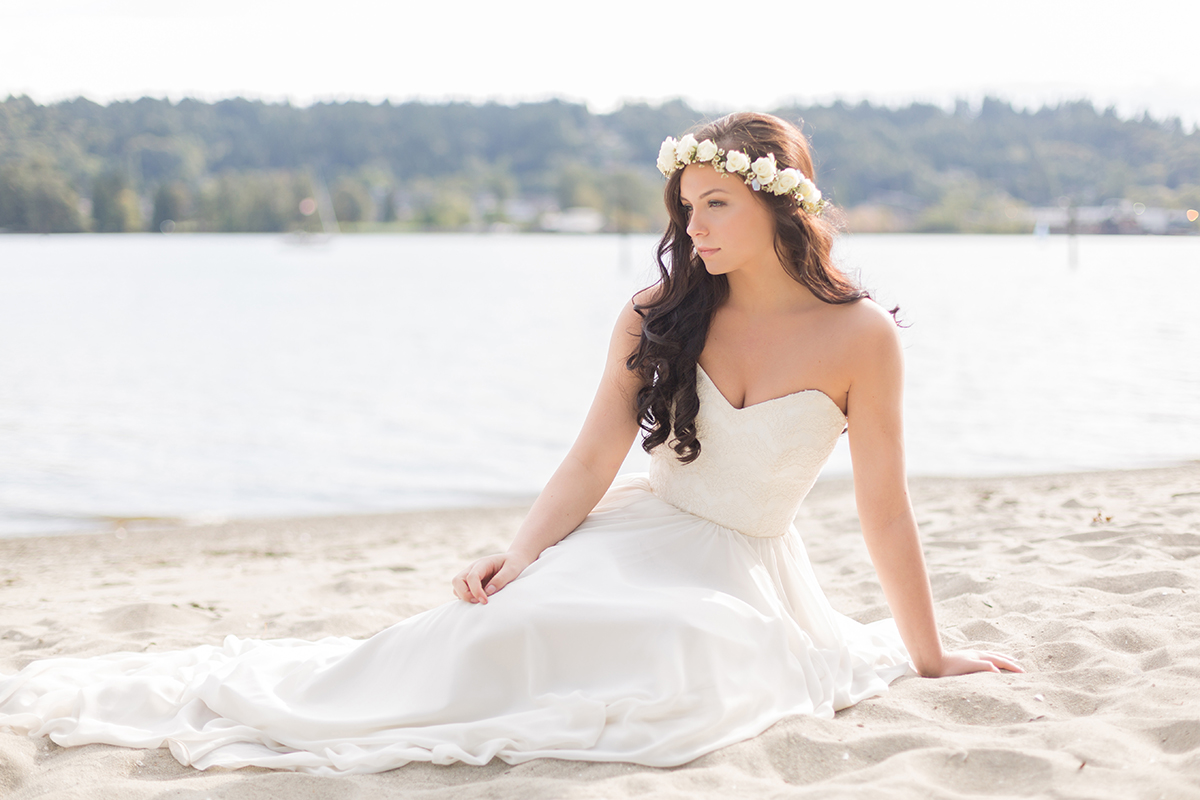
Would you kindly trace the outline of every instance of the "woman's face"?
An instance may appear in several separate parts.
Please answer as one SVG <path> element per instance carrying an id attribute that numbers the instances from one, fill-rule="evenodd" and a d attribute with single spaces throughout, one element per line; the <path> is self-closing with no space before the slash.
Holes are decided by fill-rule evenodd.
<path id="1" fill-rule="evenodd" d="M 738 176 L 719 173 L 709 165 L 693 164 L 684 168 L 680 184 L 680 200 L 690 215 L 686 231 L 710 275 L 726 274 L 763 261 L 778 262 L 775 250 L 775 223 L 773 214 L 750 187 Z"/>

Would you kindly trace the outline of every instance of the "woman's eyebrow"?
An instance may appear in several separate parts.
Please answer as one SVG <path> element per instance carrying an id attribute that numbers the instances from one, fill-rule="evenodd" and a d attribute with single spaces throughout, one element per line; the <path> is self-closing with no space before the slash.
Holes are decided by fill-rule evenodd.
<path id="1" fill-rule="evenodd" d="M 727 191 L 721 187 L 714 187 L 702 193 L 701 194 L 698 199 L 703 199 L 709 195 L 717 192 L 723 193 Z M 681 201 L 686 202 L 688 198 L 680 196 Z"/>

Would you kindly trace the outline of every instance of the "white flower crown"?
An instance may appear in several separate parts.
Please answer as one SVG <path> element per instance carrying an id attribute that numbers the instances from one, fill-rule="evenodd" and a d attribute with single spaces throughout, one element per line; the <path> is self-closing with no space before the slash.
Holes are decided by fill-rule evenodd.
<path id="1" fill-rule="evenodd" d="M 791 195 L 805 212 L 818 216 L 828 204 L 812 181 L 796 168 L 778 169 L 773 152 L 751 163 L 749 156 L 739 151 L 723 151 L 711 140 L 697 141 L 691 133 L 678 140 L 668 136 L 662 144 L 656 164 L 664 176 L 669 177 L 677 170 L 693 163 L 709 164 L 719 172 L 739 175 L 754 191 L 765 190 L 777 195 Z"/>

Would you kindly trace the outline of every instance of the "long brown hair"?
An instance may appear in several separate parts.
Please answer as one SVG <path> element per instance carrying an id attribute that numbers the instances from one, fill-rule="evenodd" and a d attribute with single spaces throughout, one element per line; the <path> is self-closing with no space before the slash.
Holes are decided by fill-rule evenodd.
<path id="1" fill-rule="evenodd" d="M 647 452 L 664 443 L 673 449 L 682 463 L 689 463 L 700 455 L 695 421 L 700 406 L 696 388 L 697 360 L 704 346 L 713 312 L 726 299 L 729 289 L 726 276 L 708 274 L 687 233 L 688 217 L 680 198 L 681 169 L 676 171 L 668 180 L 663 194 L 670 221 L 656 251 L 660 278 L 650 300 L 634 307 L 642 318 L 640 341 L 625 365 L 642 379 L 636 399 L 638 424 L 646 432 L 642 446 Z M 835 232 L 833 224 L 803 211 L 792 197 L 755 192 L 775 218 L 775 251 L 789 275 L 826 303 L 843 304 L 870 296 L 833 265 L 831 255 Z M 816 182 L 808 141 L 799 128 L 779 118 L 759 113 L 736 113 L 698 127 L 693 132 L 697 140 L 713 140 L 722 150 L 738 150 L 753 160 L 773 153 L 779 169 L 795 168 Z"/>

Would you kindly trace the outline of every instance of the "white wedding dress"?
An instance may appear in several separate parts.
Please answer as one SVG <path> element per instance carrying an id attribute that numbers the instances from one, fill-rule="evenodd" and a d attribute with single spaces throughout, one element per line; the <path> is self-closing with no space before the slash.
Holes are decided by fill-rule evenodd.
<path id="1" fill-rule="evenodd" d="M 97 742 L 143 748 L 167 746 L 179 761 L 199 768 L 257 766 L 322 773 L 386 771 L 412 761 L 484 763 L 495 757 L 512 764 L 540 757 L 672 766 L 757 734 L 789 714 L 833 715 L 834 711 L 885 691 L 889 682 L 909 670 L 908 656 L 891 619 L 863 626 L 833 611 L 817 584 L 792 519 L 847 422 L 831 398 L 813 389 L 737 410 L 699 370 L 701 456 L 686 466 L 661 447 L 652 456 L 649 474 L 620 478 L 583 523 L 483 606 L 454 601 L 398 623 L 366 640 L 330 638 L 319 641 L 226 639 L 223 644 L 162 653 L 118 653 L 85 659 L 57 658 L 33 662 L 16 675 L 0 678 L 0 725 L 66 746 Z"/>

